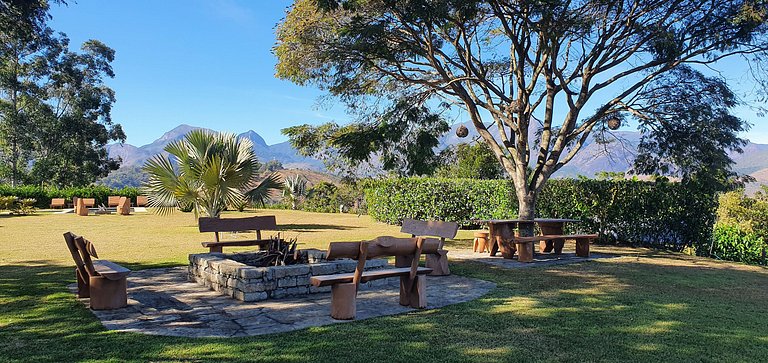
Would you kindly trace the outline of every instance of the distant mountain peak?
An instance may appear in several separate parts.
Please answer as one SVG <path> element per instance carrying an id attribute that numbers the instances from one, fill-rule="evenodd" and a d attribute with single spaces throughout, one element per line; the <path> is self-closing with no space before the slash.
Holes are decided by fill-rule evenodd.
<path id="1" fill-rule="evenodd" d="M 154 142 L 163 141 L 176 139 L 184 135 L 193 130 L 202 129 L 201 127 L 192 126 L 187 124 L 181 124 L 170 130 L 165 133 L 158 139 Z"/>
<path id="2" fill-rule="evenodd" d="M 245 138 L 251 140 L 254 145 L 256 145 L 264 147 L 268 147 L 268 146 L 263 138 L 256 132 L 252 130 L 249 130 L 245 132 L 238 135 L 239 138 Z"/>

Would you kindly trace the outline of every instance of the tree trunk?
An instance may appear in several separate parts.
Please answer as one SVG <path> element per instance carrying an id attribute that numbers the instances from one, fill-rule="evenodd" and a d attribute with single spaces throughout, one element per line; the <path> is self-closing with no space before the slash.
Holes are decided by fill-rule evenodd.
<path id="1" fill-rule="evenodd" d="M 518 219 L 529 221 L 532 221 L 529 223 L 518 223 L 518 230 L 519 236 L 524 237 L 534 236 L 534 225 L 533 221 L 535 217 L 535 210 L 536 196 L 535 192 L 530 192 L 527 194 L 522 196 L 518 196 Z"/>

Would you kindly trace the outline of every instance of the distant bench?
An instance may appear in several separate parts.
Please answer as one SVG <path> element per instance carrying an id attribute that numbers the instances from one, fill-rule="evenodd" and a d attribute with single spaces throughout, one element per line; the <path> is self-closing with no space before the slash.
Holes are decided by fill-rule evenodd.
<path id="1" fill-rule="evenodd" d="M 514 241 L 518 254 L 518 262 L 531 262 L 533 259 L 533 242 L 544 242 L 556 240 L 575 240 L 576 244 L 576 255 L 580 257 L 590 257 L 589 247 L 590 243 L 599 236 L 596 234 L 577 234 L 575 235 L 543 235 L 528 237 L 514 237 L 513 243 Z"/>
<path id="2" fill-rule="evenodd" d="M 262 239 L 261 230 L 277 230 L 276 220 L 275 216 L 253 216 L 255 217 L 233 218 L 219 218 L 201 217 L 198 224 L 200 232 L 215 232 L 215 242 L 202 242 L 202 246 L 209 248 L 211 253 L 218 252 L 222 252 L 222 247 L 245 246 L 259 246 L 260 249 L 264 249 L 273 239 Z M 256 239 L 252 240 L 244 240 L 220 241 L 219 232 L 242 232 L 245 231 L 256 231 Z"/>
<path id="3" fill-rule="evenodd" d="M 327 256 L 329 260 L 340 258 L 350 258 L 358 261 L 357 266 L 354 273 L 313 276 L 309 279 L 313 286 L 332 286 L 331 307 L 331 315 L 334 319 L 345 320 L 354 319 L 356 315 L 356 297 L 358 289 L 360 283 L 392 277 L 400 277 L 400 305 L 423 309 L 427 306 L 426 295 L 426 275 L 433 271 L 430 267 L 418 267 L 421 253 L 432 254 L 437 253 L 441 242 L 436 239 L 412 238 L 399 238 L 384 236 L 371 241 L 353 242 L 338 242 L 330 243 Z M 365 271 L 366 260 L 385 256 L 406 257 L 397 259 L 396 267 L 369 271 Z"/>

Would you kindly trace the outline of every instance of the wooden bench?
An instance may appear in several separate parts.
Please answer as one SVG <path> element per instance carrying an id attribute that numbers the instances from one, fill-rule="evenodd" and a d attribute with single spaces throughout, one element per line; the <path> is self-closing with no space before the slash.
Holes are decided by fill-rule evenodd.
<path id="1" fill-rule="evenodd" d="M 121 196 L 108 196 L 108 202 L 107 207 L 117 207 L 120 202 Z"/>
<path id="2" fill-rule="evenodd" d="M 235 218 L 217 218 L 201 217 L 198 224 L 200 232 L 215 232 L 215 242 L 202 242 L 202 246 L 209 248 L 211 253 L 216 252 L 222 252 L 223 246 L 259 246 L 260 249 L 264 249 L 273 239 L 262 239 L 261 231 L 266 230 L 277 231 L 276 216 L 253 216 L 255 217 Z M 220 241 L 219 232 L 241 232 L 244 231 L 255 231 L 256 235 L 256 240 L 244 240 Z"/>
<path id="3" fill-rule="evenodd" d="M 132 272 L 128 269 L 113 262 L 105 260 L 92 260 L 91 257 L 98 258 L 95 248 L 91 242 L 70 232 L 65 232 L 64 239 L 76 265 L 77 295 L 81 298 L 90 298 L 89 304 L 91 309 L 97 310 L 116 309 L 127 306 L 127 276 Z"/>
<path id="4" fill-rule="evenodd" d="M 533 258 L 533 243 L 538 242 L 542 244 L 541 249 L 546 248 L 542 245 L 547 241 L 560 240 L 575 240 L 576 244 L 576 255 L 580 257 L 590 257 L 589 246 L 591 242 L 599 236 L 596 234 L 579 234 L 575 235 L 543 235 L 528 237 L 515 237 L 513 241 L 517 250 L 519 262 L 532 262 Z"/>
<path id="5" fill-rule="evenodd" d="M 459 227 L 457 223 L 453 222 L 433 221 L 424 221 L 407 218 L 402 221 L 401 232 L 411 234 L 412 237 L 440 237 L 440 245 L 438 251 L 434 254 L 426 254 L 426 267 L 434 269 L 429 275 L 436 276 L 445 276 L 450 274 L 447 255 L 448 251 L 444 249 L 444 243 L 446 238 L 453 239 L 456 235 Z"/>
<path id="6" fill-rule="evenodd" d="M 354 242 L 334 242 L 329 245 L 327 257 L 330 260 L 340 258 L 350 258 L 358 261 L 356 268 L 354 273 L 313 276 L 310 281 L 313 286 L 332 286 L 331 309 L 331 316 L 338 320 L 347 320 L 354 319 L 356 315 L 356 296 L 360 283 L 392 277 L 400 277 L 400 298 L 399 303 L 404 306 L 410 306 L 414 308 L 423 308 L 427 307 L 426 294 L 426 274 L 430 273 L 433 269 L 418 266 L 421 253 L 432 254 L 437 252 L 441 243 L 438 239 L 412 238 L 400 238 L 385 236 L 370 241 Z M 365 262 L 370 259 L 387 256 L 408 257 L 404 259 L 398 259 L 395 268 L 389 268 L 369 271 L 365 271 Z"/>
<path id="7" fill-rule="evenodd" d="M 146 196 L 137 196 L 136 199 L 136 206 L 139 207 L 146 207 L 148 203 L 148 197 Z"/>
<path id="8" fill-rule="evenodd" d="M 65 206 L 65 199 L 63 198 L 53 198 L 52 200 L 51 198 L 50 208 L 64 208 Z"/>

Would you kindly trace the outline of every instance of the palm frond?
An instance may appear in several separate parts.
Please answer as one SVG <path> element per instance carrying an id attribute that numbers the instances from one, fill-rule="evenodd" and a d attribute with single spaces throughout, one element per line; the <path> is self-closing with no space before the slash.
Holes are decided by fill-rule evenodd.
<path id="1" fill-rule="evenodd" d="M 268 200 L 272 192 L 283 189 L 284 185 L 278 174 L 274 173 L 263 180 L 256 186 L 245 193 L 245 197 L 251 204 L 255 205 L 264 206 Z"/>

